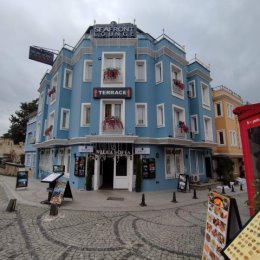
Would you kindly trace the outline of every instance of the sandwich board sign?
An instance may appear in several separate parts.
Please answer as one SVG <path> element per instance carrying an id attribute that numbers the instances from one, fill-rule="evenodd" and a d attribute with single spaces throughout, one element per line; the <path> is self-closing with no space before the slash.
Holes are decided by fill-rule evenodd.
<path id="1" fill-rule="evenodd" d="M 210 192 L 208 198 L 208 204 L 206 225 L 205 232 L 203 251 L 202 260 L 225 260 L 221 253 L 225 246 L 238 234 L 242 227 L 242 225 L 236 201 L 235 199 L 215 192 Z"/>

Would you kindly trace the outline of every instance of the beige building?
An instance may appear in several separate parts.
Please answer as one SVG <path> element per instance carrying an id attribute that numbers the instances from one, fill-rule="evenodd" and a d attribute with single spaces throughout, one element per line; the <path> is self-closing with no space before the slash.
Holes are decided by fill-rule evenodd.
<path id="1" fill-rule="evenodd" d="M 13 142 L 13 140 L 6 138 L 0 138 L 0 157 L 5 158 L 9 161 L 20 163 L 20 162 L 21 155 L 24 155 L 24 144 L 25 143 L 21 142 L 17 145 L 16 146 Z"/>
<path id="2" fill-rule="evenodd" d="M 239 123 L 237 117 L 233 112 L 235 108 L 243 105 L 243 101 L 241 97 L 237 94 L 231 90 L 224 86 L 215 87 L 212 92 L 215 116 L 215 122 L 217 146 L 213 150 L 214 156 L 218 156 L 225 155 L 232 159 L 234 163 L 234 176 L 240 176 L 241 172 L 243 168 L 242 149 L 240 134 Z"/>

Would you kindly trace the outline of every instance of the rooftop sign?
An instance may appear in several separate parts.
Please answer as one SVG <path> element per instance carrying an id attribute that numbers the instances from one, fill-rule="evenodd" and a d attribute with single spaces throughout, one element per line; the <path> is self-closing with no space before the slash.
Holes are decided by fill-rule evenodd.
<path id="1" fill-rule="evenodd" d="M 128 23 L 117 24 L 116 22 L 112 22 L 109 24 L 104 24 L 94 25 L 93 30 L 93 38 L 136 38 L 136 35 L 137 29 L 135 25 Z"/>

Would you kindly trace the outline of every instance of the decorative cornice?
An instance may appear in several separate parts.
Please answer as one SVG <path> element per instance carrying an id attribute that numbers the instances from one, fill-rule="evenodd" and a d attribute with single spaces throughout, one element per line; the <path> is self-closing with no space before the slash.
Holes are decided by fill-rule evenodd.
<path id="1" fill-rule="evenodd" d="M 191 146 L 192 147 L 196 147 L 200 148 L 198 147 L 205 148 L 210 148 L 215 147 L 219 144 L 211 142 L 193 142 Z"/>
<path id="2" fill-rule="evenodd" d="M 124 46 L 137 46 L 137 44 L 138 40 L 134 38 L 104 38 L 106 39 L 100 38 L 92 38 L 91 41 L 94 47 L 95 46 L 119 46 L 117 47 Z"/>
<path id="3" fill-rule="evenodd" d="M 212 81 L 212 78 L 199 69 L 195 69 L 193 70 L 189 72 L 188 71 L 187 77 L 191 77 L 196 75 L 200 75 L 199 76 L 207 81 Z"/>
<path id="4" fill-rule="evenodd" d="M 50 81 L 46 79 L 44 79 L 41 83 L 39 89 L 38 87 L 38 92 L 41 93 L 44 89 L 46 86 L 46 85 L 50 84 Z"/>

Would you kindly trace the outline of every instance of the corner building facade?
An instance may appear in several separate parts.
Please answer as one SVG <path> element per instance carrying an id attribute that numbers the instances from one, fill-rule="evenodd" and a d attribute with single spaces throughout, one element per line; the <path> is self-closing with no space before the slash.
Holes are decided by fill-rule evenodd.
<path id="1" fill-rule="evenodd" d="M 97 24 L 90 26 L 74 48 L 69 50 L 65 45 L 60 51 L 49 73 L 44 75 L 39 88 L 39 104 L 35 129 L 37 158 L 35 177 L 42 178 L 51 173 L 54 165 L 65 165 L 64 178 L 68 178 L 73 188 L 84 189 L 86 184 L 87 160 L 94 157 L 93 189 L 97 190 L 103 187 L 133 191 L 135 187 L 135 165 L 138 158 L 142 159 L 142 191 L 148 191 L 172 189 L 177 187 L 179 174 L 184 174 L 204 180 L 211 177 L 212 169 L 211 149 L 215 144 L 215 131 L 213 117 L 209 67 L 205 65 L 196 58 L 192 62 L 187 62 L 184 48 L 164 34 L 155 39 L 132 24 L 118 24 L 114 22 L 108 24 Z"/>

